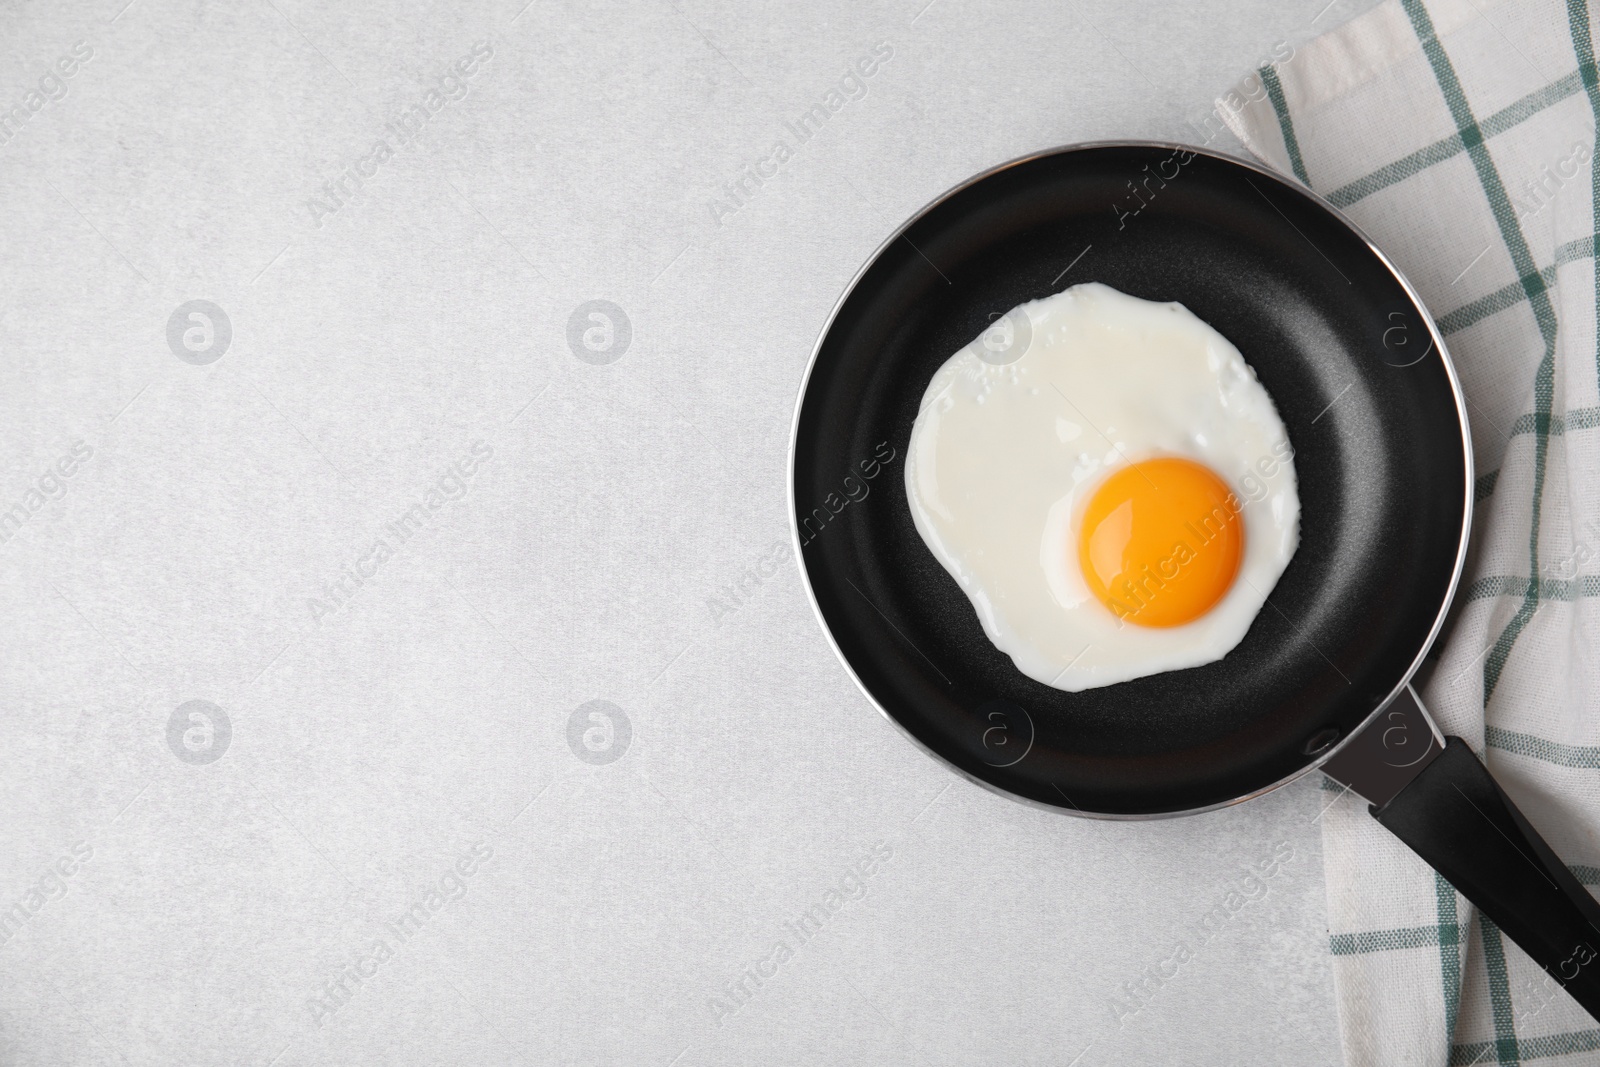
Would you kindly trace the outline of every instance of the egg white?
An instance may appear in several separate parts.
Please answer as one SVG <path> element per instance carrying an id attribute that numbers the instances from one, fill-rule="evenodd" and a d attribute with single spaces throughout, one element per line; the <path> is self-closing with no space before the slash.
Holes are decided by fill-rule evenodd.
<path id="1" fill-rule="evenodd" d="M 989 639 L 1031 679 L 1072 692 L 1219 660 L 1239 644 L 1287 566 L 1298 544 L 1300 510 L 1289 437 L 1270 397 L 1235 346 L 1181 304 L 1146 301 L 1094 282 L 1019 306 L 950 358 L 930 380 L 912 431 L 904 480 L 915 524 L 925 543 L 970 598 Z M 1155 629 L 1120 620 L 1090 592 L 1078 567 L 1078 525 L 1089 496 L 1108 475 L 1130 463 L 1160 456 L 1184 457 L 1205 464 L 1227 483 L 1242 504 L 1245 550 L 1232 589 L 1207 613 L 1186 625 Z"/>

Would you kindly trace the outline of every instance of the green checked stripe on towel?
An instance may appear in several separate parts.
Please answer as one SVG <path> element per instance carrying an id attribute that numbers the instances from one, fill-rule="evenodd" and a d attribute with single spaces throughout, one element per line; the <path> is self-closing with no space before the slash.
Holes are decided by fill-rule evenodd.
<path id="1" fill-rule="evenodd" d="M 1408 274 L 1444 333 L 1467 395 L 1476 464 L 1474 553 L 1423 699 L 1447 732 L 1465 737 L 1491 764 L 1587 886 L 1600 881 L 1600 697 L 1600 502 L 1600 275 L 1595 252 L 1600 183 L 1593 156 L 1600 101 L 1591 16 L 1585 0 L 1391 0 L 1247 78 L 1217 112 L 1250 150 L 1347 211 Z M 1600 1028 L 1436 874 L 1386 836 L 1358 797 L 1334 800 L 1322 820 L 1332 957 L 1346 1064 L 1355 1067 L 1401 1064 L 1600 1064 Z"/>

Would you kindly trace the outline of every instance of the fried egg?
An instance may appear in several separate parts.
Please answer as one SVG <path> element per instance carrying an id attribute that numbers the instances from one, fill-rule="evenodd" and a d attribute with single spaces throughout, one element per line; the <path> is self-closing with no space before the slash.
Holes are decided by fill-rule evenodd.
<path id="1" fill-rule="evenodd" d="M 1027 677 L 1072 692 L 1220 660 L 1241 642 L 1298 546 L 1300 511 L 1291 443 L 1271 398 L 1234 344 L 1179 303 L 1148 302 L 1095 282 L 1015 307 L 946 361 L 929 382 L 913 427 L 904 478 L 915 526 L 933 554 L 967 594 L 989 638 Z"/>

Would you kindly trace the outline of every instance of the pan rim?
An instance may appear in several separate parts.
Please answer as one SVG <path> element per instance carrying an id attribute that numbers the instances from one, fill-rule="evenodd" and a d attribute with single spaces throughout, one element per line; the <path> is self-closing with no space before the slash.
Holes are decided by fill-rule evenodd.
<path id="1" fill-rule="evenodd" d="M 1395 264 L 1351 218 L 1306 185 L 1253 161 L 1197 146 L 1162 140 L 1109 139 L 1070 143 L 1012 158 L 955 184 L 918 209 L 883 240 L 858 269 L 831 308 L 809 356 L 795 401 L 786 460 L 786 473 L 791 545 L 809 604 L 834 655 L 871 706 L 916 747 L 941 765 L 984 789 L 1019 804 L 1089 819 L 1126 822 L 1176 818 L 1221 810 L 1268 794 L 1326 765 L 1407 689 L 1442 629 L 1456 593 L 1466 562 L 1474 503 L 1475 471 L 1467 407 L 1461 384 L 1441 331 L 1421 296 Z M 839 314 L 866 275 L 893 243 L 934 210 L 963 191 L 1006 170 L 1052 156 L 1100 148 L 1146 148 L 1182 151 L 1237 165 L 1280 183 L 1289 183 L 1344 225 L 1386 268 L 1420 313 L 1448 377 L 1461 431 L 1464 478 L 1461 530 L 1449 583 L 1429 632 L 1400 680 L 1359 725 L 1347 732 L 1337 743 L 1295 771 L 1267 785 L 1243 795 L 1194 808 L 1146 813 L 1109 813 L 1064 806 L 1013 793 L 946 759 L 890 713 L 866 686 L 839 645 L 817 599 L 800 540 L 795 478 L 796 449 L 801 418 L 813 370 Z"/>

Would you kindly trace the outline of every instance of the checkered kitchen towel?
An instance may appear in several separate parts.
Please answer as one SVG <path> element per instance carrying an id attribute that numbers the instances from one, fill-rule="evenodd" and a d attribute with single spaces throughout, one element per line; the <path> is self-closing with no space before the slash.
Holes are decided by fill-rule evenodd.
<path id="1" fill-rule="evenodd" d="M 1465 387 L 1478 474 L 1473 548 L 1441 657 L 1421 693 L 1447 732 L 1466 737 L 1532 821 L 1587 885 L 1600 883 L 1600 476 L 1600 361 L 1597 352 L 1600 263 L 1595 254 L 1600 182 L 1593 151 L 1600 98 L 1590 0 L 1392 0 L 1247 77 L 1214 112 L 1260 157 L 1309 185 L 1352 217 L 1407 273 L 1440 325 Z M 1503 935 L 1368 816 L 1365 803 L 1330 784 L 1323 826 L 1332 953 L 1346 1062 L 1353 1067 L 1410 1064 L 1600 1064 L 1600 1029 Z"/>

